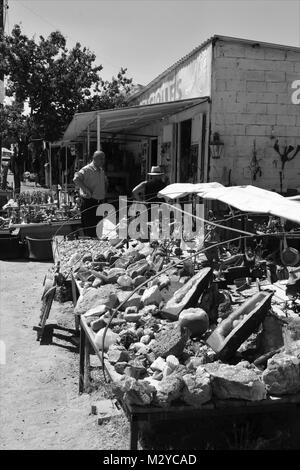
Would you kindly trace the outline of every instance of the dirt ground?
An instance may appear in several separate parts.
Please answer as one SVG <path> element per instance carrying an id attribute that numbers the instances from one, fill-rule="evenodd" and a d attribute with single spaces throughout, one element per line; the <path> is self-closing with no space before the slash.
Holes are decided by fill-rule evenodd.
<path id="1" fill-rule="evenodd" d="M 109 450 L 114 449 L 128 449 L 129 424 L 124 415 L 115 416 L 107 423 L 98 426 L 97 416 L 91 414 L 91 405 L 108 397 L 103 386 L 90 394 L 78 395 L 78 375 L 79 359 L 78 350 L 72 342 L 72 332 L 55 328 L 52 345 L 42 344 L 36 340 L 37 334 L 32 328 L 38 324 L 40 310 L 43 279 L 51 264 L 39 262 L 21 261 L 0 261 L 1 282 L 0 309 L 0 336 L 1 346 L 5 345 L 5 358 L 1 355 L 0 376 L 0 449 L 70 449 L 74 450 L 85 449 Z M 48 322 L 56 324 L 62 328 L 74 328 L 71 303 L 60 304 L 54 301 Z"/>

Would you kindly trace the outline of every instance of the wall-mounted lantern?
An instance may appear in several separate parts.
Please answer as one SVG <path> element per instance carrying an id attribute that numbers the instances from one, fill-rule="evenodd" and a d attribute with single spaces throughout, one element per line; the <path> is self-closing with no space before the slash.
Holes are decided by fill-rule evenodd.
<path id="1" fill-rule="evenodd" d="M 219 159 L 223 154 L 224 150 L 224 143 L 221 141 L 220 136 L 218 132 L 215 132 L 211 141 L 210 140 L 210 145 L 211 157 L 215 159 Z"/>

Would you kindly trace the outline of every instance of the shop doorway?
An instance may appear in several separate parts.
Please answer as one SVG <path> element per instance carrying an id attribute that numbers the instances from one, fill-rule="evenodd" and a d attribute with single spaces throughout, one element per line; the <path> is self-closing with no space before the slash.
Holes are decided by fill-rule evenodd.
<path id="1" fill-rule="evenodd" d="M 192 119 L 190 119 L 180 122 L 180 128 L 179 159 L 179 182 L 187 182 L 193 179 L 194 173 L 194 165 L 192 164 L 191 143 Z"/>
<path id="2" fill-rule="evenodd" d="M 149 171 L 150 171 L 152 166 L 157 166 L 158 154 L 158 138 L 155 138 L 150 140 L 150 156 L 149 167 Z"/>

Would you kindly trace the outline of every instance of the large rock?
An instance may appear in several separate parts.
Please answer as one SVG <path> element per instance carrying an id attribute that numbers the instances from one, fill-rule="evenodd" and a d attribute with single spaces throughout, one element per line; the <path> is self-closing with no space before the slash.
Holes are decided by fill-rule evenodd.
<path id="1" fill-rule="evenodd" d="M 182 378 L 178 376 L 177 377 L 176 373 L 170 375 L 157 382 L 156 388 L 156 392 L 155 403 L 162 407 L 167 407 L 173 402 L 181 397 L 185 385 Z"/>
<path id="2" fill-rule="evenodd" d="M 133 377 L 123 376 L 122 379 L 117 382 L 113 383 L 112 387 L 115 394 L 117 398 L 126 400 L 129 404 L 142 406 L 146 406 L 151 404 L 153 400 L 156 390 L 149 382 L 141 380 L 135 380 Z"/>
<path id="3" fill-rule="evenodd" d="M 262 326 L 263 326 L 261 334 L 260 333 L 258 337 L 259 343 L 259 349 L 261 354 L 264 354 L 270 351 L 275 350 L 283 346 L 282 324 L 279 318 L 274 315 L 267 315 L 264 320 Z"/>
<path id="4" fill-rule="evenodd" d="M 105 272 L 107 278 L 107 282 L 112 284 L 115 283 L 120 276 L 125 274 L 125 269 L 123 268 L 118 268 L 114 267 L 116 268 L 112 268 Z"/>
<path id="5" fill-rule="evenodd" d="M 289 351 L 283 351 L 275 355 L 268 360 L 267 366 L 262 375 L 263 382 L 265 383 L 268 393 L 272 395 L 283 395 L 296 393 L 300 391 L 300 341 L 296 341 Z"/>
<path id="6" fill-rule="evenodd" d="M 145 274 L 149 269 L 149 264 L 146 259 L 141 259 L 139 260 L 127 267 L 127 271 L 126 269 L 127 275 L 128 275 L 133 279 L 139 276 L 141 276 Z"/>
<path id="7" fill-rule="evenodd" d="M 126 330 L 122 330 L 119 335 L 120 337 L 120 343 L 127 349 L 129 348 L 131 344 L 137 343 L 139 340 L 138 336 L 136 332 L 130 329 Z"/>
<path id="8" fill-rule="evenodd" d="M 202 366 L 211 376 L 212 380 L 212 386 L 213 394 L 216 398 L 223 399 L 230 399 L 230 398 L 247 400 L 252 401 L 258 401 L 266 398 L 266 388 L 261 378 L 261 373 L 258 369 L 247 367 L 242 363 L 235 365 L 230 365 L 217 362 L 213 362 Z"/>
<path id="9" fill-rule="evenodd" d="M 138 310 L 141 305 L 141 297 L 138 293 L 132 294 L 130 298 L 129 295 L 133 292 L 131 291 L 118 291 L 117 296 L 118 300 L 120 304 L 124 302 L 125 302 L 121 309 L 125 311 L 128 307 L 136 307 Z"/>
<path id="10" fill-rule="evenodd" d="M 142 296 L 141 300 L 144 306 L 153 305 L 157 305 L 158 307 L 161 301 L 162 301 L 162 297 L 160 293 L 159 287 L 156 285 L 153 286 L 145 290 Z"/>
<path id="11" fill-rule="evenodd" d="M 198 301 L 200 296 L 207 287 L 212 277 L 212 272 L 211 268 L 203 268 L 186 283 L 182 287 L 176 291 L 174 295 L 168 300 L 163 309 L 163 313 L 166 318 L 173 320 L 177 320 L 180 313 L 184 309 L 192 307 L 196 307 Z"/>
<path id="12" fill-rule="evenodd" d="M 166 360 L 161 357 L 157 357 L 152 363 L 150 366 L 150 367 L 153 371 L 157 371 L 162 372 L 166 366 Z"/>
<path id="13" fill-rule="evenodd" d="M 128 351 L 123 347 L 119 345 L 114 344 L 109 347 L 108 352 L 108 360 L 111 364 L 115 364 L 118 362 L 128 362 L 130 358 Z"/>
<path id="14" fill-rule="evenodd" d="M 104 305 L 109 308 L 114 308 L 118 303 L 117 291 L 118 292 L 116 285 L 109 284 L 98 287 L 100 288 L 89 288 L 83 291 L 83 293 L 79 296 L 74 312 L 77 314 L 83 314 L 90 309 L 98 306 L 99 305 Z"/>
<path id="15" fill-rule="evenodd" d="M 177 323 L 169 325 L 163 330 L 158 333 L 152 343 L 151 341 L 151 348 L 156 357 L 160 357 L 165 358 L 170 355 L 173 355 L 180 358 L 186 343 L 189 337 L 188 331 L 179 327 Z"/>
<path id="16" fill-rule="evenodd" d="M 205 369 L 200 366 L 197 369 L 195 374 L 187 374 L 183 376 L 183 380 L 185 384 L 182 397 L 185 402 L 191 406 L 198 407 L 207 402 L 211 400 L 212 394 L 212 390 L 210 376 L 205 370 Z"/>
<path id="17" fill-rule="evenodd" d="M 135 359 L 130 361 L 124 371 L 124 374 L 134 378 L 137 379 L 142 379 L 146 376 L 147 370 L 143 363 L 138 360 L 139 359 Z"/>
<path id="18" fill-rule="evenodd" d="M 119 338 L 119 335 L 115 333 L 110 329 L 108 328 L 104 337 L 105 328 L 102 328 L 97 332 L 95 336 L 94 341 L 96 345 L 99 350 L 102 350 L 103 346 L 103 336 L 104 338 L 104 351 L 107 351 L 111 345 L 116 343 Z"/>

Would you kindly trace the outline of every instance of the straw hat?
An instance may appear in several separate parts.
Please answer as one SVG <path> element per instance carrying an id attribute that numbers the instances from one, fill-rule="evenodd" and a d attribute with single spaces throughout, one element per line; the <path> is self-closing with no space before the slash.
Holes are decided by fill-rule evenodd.
<path id="1" fill-rule="evenodd" d="M 164 175 L 164 174 L 161 170 L 160 166 L 153 166 L 152 165 L 151 170 L 148 174 L 149 175 Z"/>

